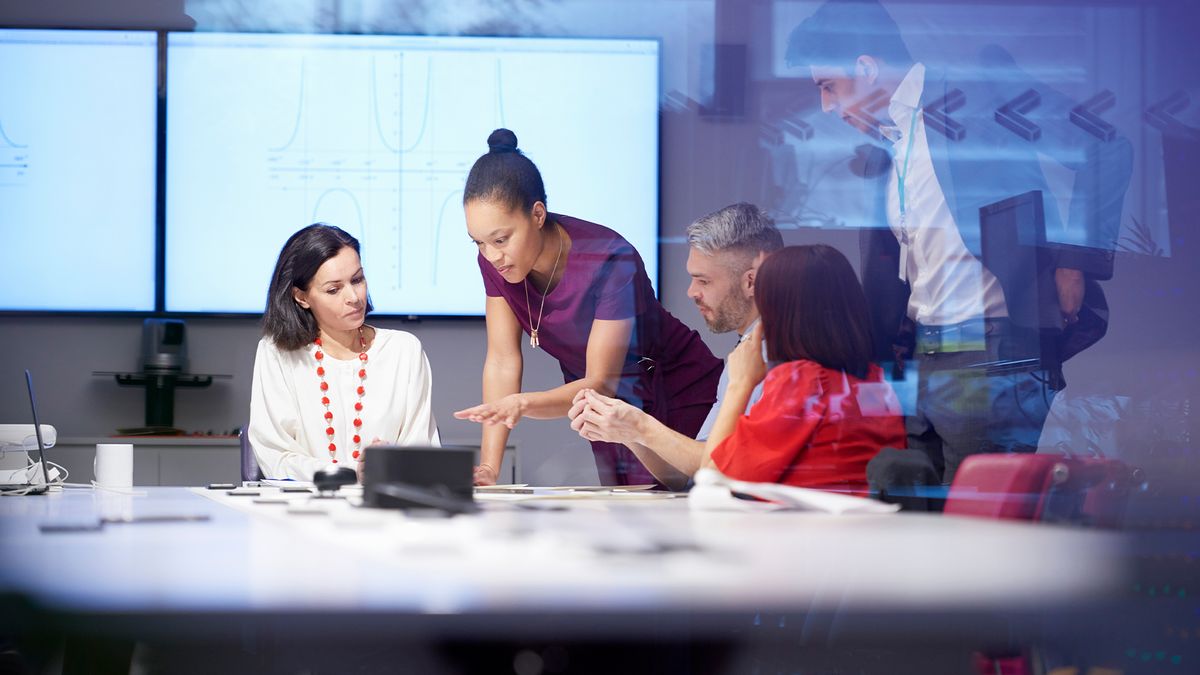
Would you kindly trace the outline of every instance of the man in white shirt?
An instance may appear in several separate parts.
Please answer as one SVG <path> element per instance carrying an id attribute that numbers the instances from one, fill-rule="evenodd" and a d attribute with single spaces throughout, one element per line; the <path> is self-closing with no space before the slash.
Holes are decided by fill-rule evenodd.
<path id="1" fill-rule="evenodd" d="M 737 203 L 700 218 L 688 227 L 687 232 L 690 247 L 687 268 L 692 280 L 688 292 L 708 326 L 716 334 L 737 331 L 740 342 L 748 336 L 760 317 L 754 299 L 754 280 L 759 265 L 766 256 L 783 247 L 782 237 L 771 219 L 753 204 Z M 718 397 L 696 440 L 675 432 L 645 412 L 623 401 L 586 390 L 580 392 L 569 414 L 574 429 L 587 439 L 625 444 L 663 484 L 676 489 L 682 488 L 699 467 L 707 439 L 720 407 L 720 401 L 729 383 L 723 371 L 718 389 Z M 761 383 L 752 394 L 746 411 L 762 396 Z"/>
<path id="2" fill-rule="evenodd" d="M 982 262 L 979 208 L 1019 195 L 1049 192 L 1034 150 L 1022 139 L 1005 137 L 1006 130 L 975 118 L 964 137 L 949 138 L 942 128 L 926 126 L 929 105 L 956 90 L 929 75 L 924 64 L 913 61 L 891 16 L 874 0 L 830 0 L 793 31 L 788 45 L 788 64 L 808 66 L 820 93 L 823 112 L 836 114 L 877 141 L 873 162 L 865 161 L 860 174 L 871 180 L 870 190 L 883 190 L 881 222 L 888 229 L 863 232 L 863 282 L 872 306 L 878 360 L 894 360 L 899 375 L 907 358 L 914 355 L 918 372 L 916 405 L 907 419 L 909 447 L 924 450 L 947 485 L 965 457 L 979 452 L 1034 452 L 1053 396 L 1064 385 L 1060 363 L 1069 353 L 1043 357 L 1022 370 L 996 365 L 1014 363 L 1028 332 L 1013 326 L 1005 290 L 1030 288 L 1036 275 L 1002 280 Z M 1102 177 L 1106 182 L 1076 179 L 1076 202 L 1083 205 L 1071 220 L 1080 222 L 1084 243 L 1113 242 L 1128 174 L 1120 142 L 1083 169 Z M 1075 246 L 1047 251 L 1047 277 L 1052 279 L 1061 323 L 1053 327 L 1060 334 L 1078 323 L 1087 293 L 1104 298 L 1094 280 L 1111 277 L 1111 250 Z M 994 102 L 1008 100 L 1010 83 L 988 83 L 980 70 L 975 88 L 962 97 L 975 105 L 957 117 L 996 109 Z M 886 108 L 867 112 L 864 100 L 887 100 Z M 1107 323 L 1090 312 L 1084 315 L 1099 324 L 1097 340 Z M 1084 194 L 1098 184 L 1111 185 L 1111 189 Z M 1048 221 L 1054 213 L 1052 205 L 1044 210 Z"/>

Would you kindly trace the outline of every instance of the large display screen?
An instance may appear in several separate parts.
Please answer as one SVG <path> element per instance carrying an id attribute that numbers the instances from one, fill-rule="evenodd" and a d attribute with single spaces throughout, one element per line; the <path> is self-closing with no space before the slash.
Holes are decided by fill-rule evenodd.
<path id="1" fill-rule="evenodd" d="M 254 313 L 263 311 L 270 275 L 280 249 L 291 233 L 315 221 L 338 225 L 362 241 L 364 266 L 377 313 L 401 315 L 482 315 L 485 294 L 461 206 L 465 177 L 493 128 L 508 127 L 518 135 L 521 148 L 543 171 L 550 210 L 597 222 L 618 231 L 640 251 L 652 280 L 657 277 L 659 43 L 652 40 L 631 40 L 170 33 L 167 48 L 166 310 L 176 312 Z"/>
<path id="2" fill-rule="evenodd" d="M 0 311 L 151 311 L 155 309 L 155 211 L 157 83 L 157 38 L 154 32 L 132 32 L 0 29 L 0 230 L 3 234 L 3 273 L 9 283 L 0 284 Z"/>

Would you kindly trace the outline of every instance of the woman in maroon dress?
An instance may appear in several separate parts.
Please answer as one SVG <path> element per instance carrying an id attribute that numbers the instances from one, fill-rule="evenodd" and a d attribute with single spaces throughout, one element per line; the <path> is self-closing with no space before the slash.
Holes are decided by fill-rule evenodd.
<path id="1" fill-rule="evenodd" d="M 488 346 L 483 375 L 483 404 L 457 412 L 454 416 L 484 424 L 481 462 L 475 473 L 476 484 L 494 484 L 510 429 L 523 417 L 546 419 L 565 417 L 577 392 L 588 387 L 637 405 L 676 431 L 694 438 L 714 402 L 722 365 L 698 335 L 665 310 L 656 298 L 639 253 L 616 232 L 600 225 L 547 211 L 544 185 L 537 167 L 517 149 L 516 135 L 501 128 L 488 137 L 489 152 L 477 159 L 468 176 L 463 198 L 468 231 L 479 250 L 478 260 L 487 294 L 486 311 Z M 592 442 L 601 484 L 622 485 L 657 482 L 627 447 L 619 444 Z M 533 348 L 541 348 L 559 361 L 565 384 L 547 391 L 521 392 L 523 332 Z"/>

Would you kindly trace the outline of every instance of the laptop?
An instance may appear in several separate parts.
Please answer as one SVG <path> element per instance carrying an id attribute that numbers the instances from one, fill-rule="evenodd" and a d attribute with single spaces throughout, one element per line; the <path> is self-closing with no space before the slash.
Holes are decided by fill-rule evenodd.
<path id="1" fill-rule="evenodd" d="M 49 478 L 45 455 L 45 447 L 38 418 L 36 402 L 33 389 L 31 373 L 26 369 L 25 374 L 27 389 L 31 407 L 34 429 L 38 447 L 38 456 L 43 480 L 40 484 L 29 482 L 13 484 L 0 484 L 0 492 L 7 494 L 45 494 L 49 488 Z"/>

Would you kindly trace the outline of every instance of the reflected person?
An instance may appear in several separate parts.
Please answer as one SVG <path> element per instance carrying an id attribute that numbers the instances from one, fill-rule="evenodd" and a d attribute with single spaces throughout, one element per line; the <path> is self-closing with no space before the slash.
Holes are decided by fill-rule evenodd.
<path id="1" fill-rule="evenodd" d="M 1106 306 L 1096 281 L 1112 276 L 1112 251 L 1130 164 L 1128 144 L 1120 140 L 1083 153 L 1089 161 L 1070 165 L 1077 171 L 1069 223 L 1080 246 L 1045 246 L 1036 257 L 1039 269 L 1021 277 L 999 263 L 1021 254 L 1018 250 L 996 251 L 986 265 L 981 250 L 980 207 L 1034 191 L 1043 199 L 1051 195 L 1033 147 L 990 120 L 993 109 L 1031 85 L 1013 79 L 1014 69 L 994 47 L 983 50 L 984 61 L 1010 77 L 990 79 L 984 67 L 960 82 L 913 59 L 890 15 L 877 2 L 831 0 L 793 30 L 789 38 L 788 64 L 807 67 L 820 93 L 821 107 L 883 141 L 860 170 L 868 200 L 878 205 L 880 227 L 862 232 L 863 282 L 871 302 L 877 360 L 896 362 L 899 372 L 910 357 L 917 365 L 917 401 L 908 421 L 909 447 L 925 450 L 947 485 L 964 458 L 980 452 L 1034 452 L 1053 396 L 1065 385 L 1061 361 L 1100 338 L 1106 329 Z M 926 123 L 928 106 L 957 90 L 970 105 L 954 114 L 969 128 L 964 138 L 953 140 Z M 1017 328 L 1011 319 L 1038 273 L 1053 287 L 1030 311 L 1050 323 L 1044 330 Z M 888 99 L 874 128 L 854 105 L 881 90 Z M 1045 335 L 1053 335 L 1032 365 L 1021 369 L 1012 365 Z M 1042 206 L 1048 231 L 1063 231 L 1052 199 Z M 1045 100 L 1058 95 L 1042 86 Z"/>

